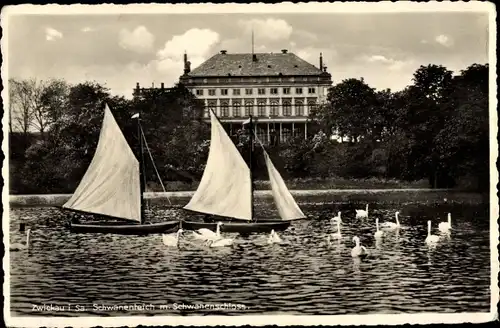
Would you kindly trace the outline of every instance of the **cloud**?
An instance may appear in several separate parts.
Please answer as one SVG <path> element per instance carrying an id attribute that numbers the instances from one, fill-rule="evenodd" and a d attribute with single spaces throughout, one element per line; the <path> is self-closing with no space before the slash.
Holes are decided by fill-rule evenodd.
<path id="1" fill-rule="evenodd" d="M 250 34 L 253 29 L 256 40 L 270 41 L 285 40 L 289 39 L 291 35 L 293 30 L 292 26 L 282 19 L 277 19 L 269 18 L 265 20 L 261 19 L 241 20 L 238 21 L 238 25 L 242 28 L 246 34 Z"/>
<path id="2" fill-rule="evenodd" d="M 435 39 L 436 42 L 446 47 L 450 47 L 453 45 L 453 41 L 449 36 L 445 35 L 438 35 Z"/>
<path id="3" fill-rule="evenodd" d="M 323 66 L 329 67 L 329 65 L 334 63 L 337 56 L 337 52 L 333 49 L 329 48 L 304 47 L 306 48 L 299 48 L 295 55 L 319 68 L 319 64 L 320 52 L 323 57 Z M 327 69 L 330 71 L 332 69 Z"/>
<path id="4" fill-rule="evenodd" d="M 315 34 L 307 31 L 301 30 L 296 30 L 295 32 L 294 30 L 294 35 L 302 41 L 310 41 L 315 42 L 313 41 L 318 41 L 319 37 Z"/>
<path id="5" fill-rule="evenodd" d="M 151 51 L 153 47 L 155 38 L 153 34 L 150 33 L 146 27 L 142 26 L 137 26 L 132 32 L 127 29 L 122 29 L 119 33 L 119 45 L 124 49 L 129 50 L 140 53 L 146 53 Z"/>
<path id="6" fill-rule="evenodd" d="M 390 70 L 397 71 L 402 69 L 407 66 L 414 62 L 411 60 L 405 60 L 407 61 L 392 59 L 394 58 L 387 58 L 386 56 L 380 55 L 373 55 L 369 56 L 364 56 L 365 61 L 369 62 L 370 63 L 379 63 L 385 65 Z"/>
<path id="7" fill-rule="evenodd" d="M 83 27 L 81 30 L 81 32 L 86 33 L 95 31 L 95 28 L 89 27 Z"/>
<path id="8" fill-rule="evenodd" d="M 160 59 L 171 58 L 181 58 L 185 50 L 190 55 L 196 57 L 200 56 L 202 57 L 206 56 L 214 45 L 219 42 L 220 36 L 218 33 L 209 29 L 203 29 L 193 28 L 180 35 L 176 35 L 166 42 L 163 49 L 159 50 L 157 54 Z"/>
<path id="9" fill-rule="evenodd" d="M 163 48 L 157 52 L 157 59 L 154 63 L 158 70 L 167 75 L 172 82 L 176 81 L 181 74 L 184 66 L 183 59 L 184 52 L 188 54 L 188 59 L 191 63 L 191 69 L 193 69 L 205 61 L 210 56 L 213 46 L 219 42 L 220 38 L 218 33 L 209 29 L 203 29 L 193 28 L 180 35 L 176 35 L 166 42 Z"/>
<path id="10" fill-rule="evenodd" d="M 382 55 L 371 55 L 373 56 L 369 56 L 367 59 L 368 62 L 377 62 L 388 63 L 392 61 L 386 57 Z"/>
<path id="11" fill-rule="evenodd" d="M 63 34 L 59 31 L 55 29 L 48 27 L 45 30 L 45 34 L 47 42 L 48 41 L 54 41 L 54 40 L 63 38 Z"/>

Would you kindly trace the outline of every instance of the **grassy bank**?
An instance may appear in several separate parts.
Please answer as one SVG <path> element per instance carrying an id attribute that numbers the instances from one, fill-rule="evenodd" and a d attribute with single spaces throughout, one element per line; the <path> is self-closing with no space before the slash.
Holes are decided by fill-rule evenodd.
<path id="1" fill-rule="evenodd" d="M 469 192 L 463 192 L 454 190 L 432 189 L 401 189 L 355 189 L 313 190 L 291 190 L 292 194 L 299 204 L 314 203 L 362 203 L 371 202 L 391 204 L 392 203 L 405 203 L 418 202 L 431 203 L 452 202 L 475 204 L 488 202 L 488 197 L 484 194 Z M 70 198 L 71 194 L 55 194 L 51 195 L 10 195 L 10 205 L 14 207 L 33 206 L 59 206 L 63 204 Z M 177 191 L 175 192 L 149 192 L 144 195 L 149 204 L 182 206 L 186 204 L 192 196 L 194 192 L 190 191 Z M 272 198 L 272 194 L 270 190 L 260 190 L 255 192 L 255 203 L 270 201 Z"/>

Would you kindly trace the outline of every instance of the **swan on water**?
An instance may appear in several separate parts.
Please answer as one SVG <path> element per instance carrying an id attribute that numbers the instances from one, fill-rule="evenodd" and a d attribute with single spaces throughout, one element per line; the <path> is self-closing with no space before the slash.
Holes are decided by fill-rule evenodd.
<path id="1" fill-rule="evenodd" d="M 376 218 L 376 229 L 377 229 L 374 235 L 375 238 L 381 238 L 383 235 L 383 231 L 381 230 L 379 230 L 379 220 L 380 219 Z"/>
<path id="2" fill-rule="evenodd" d="M 26 232 L 26 242 L 25 244 L 21 243 L 15 243 L 10 245 L 10 250 L 13 251 L 19 251 L 24 249 L 28 249 L 30 245 L 29 246 L 30 236 L 31 229 L 27 229 Z"/>
<path id="3" fill-rule="evenodd" d="M 431 224 L 432 224 L 430 220 L 428 222 L 428 234 L 426 239 L 425 240 L 426 243 L 429 244 L 434 244 L 438 242 L 439 241 L 439 237 L 436 235 L 432 235 L 431 232 Z"/>
<path id="4" fill-rule="evenodd" d="M 342 238 L 341 234 L 340 225 L 340 221 L 337 221 L 337 232 L 335 233 L 330 234 L 329 237 L 332 238 L 337 239 Z"/>
<path id="5" fill-rule="evenodd" d="M 268 243 L 281 243 L 282 241 L 278 234 L 276 233 L 274 229 L 273 228 L 268 238 Z"/>
<path id="6" fill-rule="evenodd" d="M 443 222 L 439 223 L 438 228 L 441 232 L 449 232 L 449 231 L 451 228 L 451 213 L 448 213 L 448 218 L 447 222 Z"/>
<path id="7" fill-rule="evenodd" d="M 221 238 L 219 239 L 215 239 L 207 240 L 207 244 L 211 247 L 223 247 L 232 245 L 234 240 L 230 238 Z"/>
<path id="8" fill-rule="evenodd" d="M 178 246 L 179 238 L 181 234 L 183 231 L 183 229 L 181 227 L 176 233 L 168 234 L 163 234 L 162 237 L 164 245 L 169 246 L 176 247 Z"/>
<path id="9" fill-rule="evenodd" d="M 396 222 L 383 222 L 381 225 L 381 227 L 389 229 L 395 229 L 400 227 L 399 216 L 400 211 L 396 211 L 395 214 L 395 218 Z"/>
<path id="10" fill-rule="evenodd" d="M 221 236 L 220 232 L 220 228 L 223 224 L 222 222 L 218 222 L 216 228 L 216 232 L 213 232 L 212 230 L 205 228 L 198 229 L 197 231 L 193 231 L 193 235 L 198 239 L 209 240 L 215 240 L 220 238 Z"/>
<path id="11" fill-rule="evenodd" d="M 358 257 L 364 255 L 368 255 L 368 253 L 367 249 L 363 246 L 360 245 L 360 242 L 359 237 L 356 236 L 352 238 L 354 243 L 355 241 L 356 245 L 351 251 L 351 256 L 354 257 Z"/>
<path id="12" fill-rule="evenodd" d="M 341 211 L 339 211 L 337 215 L 337 216 L 334 217 L 330 220 L 332 224 L 338 222 L 342 222 L 341 217 Z"/>
<path id="13" fill-rule="evenodd" d="M 360 210 L 356 209 L 355 212 L 356 210 L 356 218 L 367 218 L 368 216 L 368 209 L 369 205 L 367 203 L 365 210 Z"/>

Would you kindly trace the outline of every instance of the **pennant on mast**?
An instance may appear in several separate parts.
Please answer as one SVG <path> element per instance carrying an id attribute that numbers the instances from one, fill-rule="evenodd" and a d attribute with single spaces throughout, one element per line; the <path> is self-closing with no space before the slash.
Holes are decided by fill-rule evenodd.
<path id="1" fill-rule="evenodd" d="M 104 215 L 141 222 L 141 211 L 139 169 L 139 163 L 127 142 L 106 103 L 104 117 L 97 147 L 93 159 L 79 185 L 70 199 L 62 207 L 88 213 Z"/>
<path id="2" fill-rule="evenodd" d="M 198 188 L 188 204 L 184 208 L 190 210 L 203 213 L 245 220 L 252 220 L 252 215 L 251 196 L 252 198 L 250 171 L 248 166 L 220 123 L 214 113 L 210 110 L 211 124 L 211 139 L 208 160 L 201 180 Z"/>

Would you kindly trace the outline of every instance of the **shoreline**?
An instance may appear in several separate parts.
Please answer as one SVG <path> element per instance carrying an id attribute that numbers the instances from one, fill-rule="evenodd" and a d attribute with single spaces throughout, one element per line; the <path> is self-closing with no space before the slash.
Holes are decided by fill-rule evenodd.
<path id="1" fill-rule="evenodd" d="M 312 197 L 322 198 L 327 197 L 326 201 L 361 201 L 381 197 L 386 197 L 398 199 L 414 200 L 416 198 L 423 200 L 434 201 L 442 200 L 448 197 L 450 202 L 457 198 L 461 201 L 465 199 L 471 198 L 477 201 L 484 198 L 484 195 L 478 192 L 466 191 L 451 189 L 396 188 L 394 189 L 331 189 L 309 190 L 290 190 L 291 194 L 298 199 Z M 9 195 L 9 202 L 10 206 L 18 207 L 33 206 L 61 206 L 70 198 L 72 194 L 25 194 L 23 195 Z M 174 201 L 171 203 L 181 203 L 188 200 L 194 193 L 194 191 L 169 191 L 167 192 L 144 192 L 144 199 L 153 202 L 163 202 Z M 263 199 L 272 197 L 272 190 L 256 190 L 254 194 L 255 198 Z"/>

